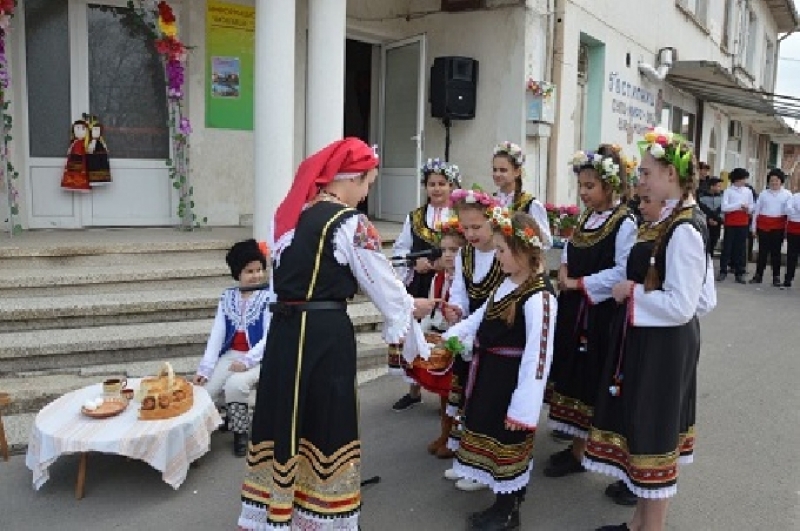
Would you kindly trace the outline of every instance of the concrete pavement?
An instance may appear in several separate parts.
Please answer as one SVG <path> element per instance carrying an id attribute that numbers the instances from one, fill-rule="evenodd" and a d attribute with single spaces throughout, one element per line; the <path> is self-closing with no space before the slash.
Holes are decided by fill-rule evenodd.
<path id="1" fill-rule="evenodd" d="M 703 349 L 700 362 L 697 463 L 682 468 L 678 495 L 671 504 L 668 530 L 734 531 L 755 529 L 800 530 L 800 462 L 796 451 L 800 437 L 800 386 L 796 385 L 800 369 L 800 289 L 781 291 L 771 287 L 739 286 L 730 281 L 718 285 L 719 308 L 703 321 Z M 230 434 L 215 434 L 212 449 L 177 492 L 172 490 L 145 464 L 112 456 L 90 455 L 86 499 L 76 503 L 73 492 L 77 459 L 65 456 L 51 467 L 51 480 L 38 492 L 33 492 L 23 456 L 14 456 L 9 464 L 0 462 L 0 531 L 211 530 L 235 530 L 243 462 L 229 455 Z M 384 377 L 361 386 L 362 427 L 364 442 L 364 478 L 379 474 L 383 482 L 365 488 L 362 527 L 365 531 L 444 531 L 464 529 L 464 516 L 491 503 L 489 492 L 461 493 L 440 476 L 449 464 L 426 455 L 424 447 L 437 431 L 436 399 L 428 394 L 425 405 L 403 413 L 391 413 L 390 406 L 406 389 L 399 379 Z M 523 529 L 589 531 L 602 524 L 623 522 L 631 512 L 605 500 L 602 491 L 609 480 L 591 473 L 556 480 L 545 478 L 537 465 L 522 513 Z M 535 456 L 537 464 L 562 447 L 540 429 Z"/>

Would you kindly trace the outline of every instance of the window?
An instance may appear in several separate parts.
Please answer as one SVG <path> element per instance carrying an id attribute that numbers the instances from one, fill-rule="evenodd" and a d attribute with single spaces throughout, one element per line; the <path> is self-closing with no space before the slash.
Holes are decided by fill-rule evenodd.
<path id="1" fill-rule="evenodd" d="M 752 74 L 754 73 L 755 61 L 755 55 L 757 43 L 758 25 L 756 16 L 753 11 L 748 9 L 748 18 L 746 42 L 746 59 L 745 66 L 748 72 Z"/>
<path id="2" fill-rule="evenodd" d="M 708 0 L 679 0 L 680 5 L 688 12 L 692 14 L 698 22 L 705 26 L 707 17 L 707 8 Z"/>
<path id="3" fill-rule="evenodd" d="M 735 0 L 725 0 L 722 42 L 722 46 L 730 51 L 732 47 L 731 39 L 733 35 L 734 31 L 735 9 Z"/>
<path id="4" fill-rule="evenodd" d="M 685 111 L 673 105 L 671 116 L 670 130 L 681 135 L 693 144 L 695 136 L 695 127 L 696 119 L 695 114 Z"/>
<path id="5" fill-rule="evenodd" d="M 774 87 L 775 71 L 775 45 L 769 38 L 765 38 L 765 59 L 762 74 L 761 84 L 765 91 L 772 92 Z"/>

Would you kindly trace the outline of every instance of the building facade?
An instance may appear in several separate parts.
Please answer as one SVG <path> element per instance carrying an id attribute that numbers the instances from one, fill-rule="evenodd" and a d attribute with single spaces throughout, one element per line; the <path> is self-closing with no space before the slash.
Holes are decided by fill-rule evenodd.
<path id="1" fill-rule="evenodd" d="M 554 52 L 562 68 L 554 76 L 559 88 L 560 104 L 551 161 L 566 161 L 576 148 L 593 149 L 601 142 L 621 144 L 626 154 L 638 157 L 636 142 L 648 127 L 663 126 L 681 134 L 694 143 L 699 159 L 709 162 L 714 175 L 724 175 L 736 166 L 748 168 L 753 176 L 764 176 L 767 166 L 777 164 L 775 148 L 770 146 L 796 137 L 783 120 L 777 116 L 770 95 L 774 88 L 780 35 L 794 31 L 799 21 L 792 0 L 637 0 L 606 2 L 575 0 L 559 3 L 559 19 L 563 20 L 556 37 Z M 562 167 L 551 163 L 551 193 L 562 201 L 576 198 L 575 182 L 563 177 L 569 172 L 566 163 Z"/>

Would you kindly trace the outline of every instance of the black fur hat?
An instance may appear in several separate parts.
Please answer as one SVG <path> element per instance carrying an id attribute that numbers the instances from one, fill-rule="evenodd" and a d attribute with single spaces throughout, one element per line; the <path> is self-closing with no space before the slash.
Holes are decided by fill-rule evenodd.
<path id="1" fill-rule="evenodd" d="M 767 177 L 768 181 L 771 176 L 776 176 L 780 179 L 781 183 L 785 183 L 786 179 L 786 174 L 779 168 L 773 168 L 768 172 Z"/>
<path id="2" fill-rule="evenodd" d="M 746 169 L 742 168 L 734 168 L 729 175 L 729 179 L 731 183 L 736 182 L 740 180 L 745 180 L 749 179 L 749 173 Z"/>
<path id="3" fill-rule="evenodd" d="M 230 269 L 233 279 L 238 281 L 242 270 L 250 263 L 254 261 L 259 261 L 266 270 L 266 258 L 254 239 L 250 239 L 238 242 L 233 245 L 226 255 L 226 262 Z"/>

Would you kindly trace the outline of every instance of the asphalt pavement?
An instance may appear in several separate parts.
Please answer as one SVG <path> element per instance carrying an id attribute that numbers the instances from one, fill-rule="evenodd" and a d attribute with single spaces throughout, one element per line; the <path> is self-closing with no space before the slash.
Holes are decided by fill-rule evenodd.
<path id="1" fill-rule="evenodd" d="M 766 284 L 761 287 L 735 285 L 732 280 L 718 285 L 719 307 L 702 321 L 703 346 L 699 369 L 699 404 L 695 464 L 681 468 L 678 494 L 670 504 L 668 530 L 730 531 L 764 529 L 784 531 L 800 530 L 800 414 L 800 287 L 783 292 Z M 238 494 L 244 463 L 230 454 L 231 434 L 214 434 L 211 451 L 190 472 L 186 482 L 176 492 L 160 480 L 160 475 L 143 463 L 105 455 L 90 455 L 85 498 L 78 502 L 73 497 L 77 458 L 64 456 L 51 467 L 51 478 L 38 493 L 33 491 L 23 455 L 0 464 L 0 531 L 79 531 L 134 530 L 139 531 L 234 530 L 239 508 Z M 383 377 L 360 387 L 365 478 L 380 474 L 382 482 L 364 487 L 361 524 L 364 531 L 444 531 L 464 529 L 465 515 L 490 504 L 493 496 L 487 492 L 462 493 L 441 476 L 450 463 L 428 456 L 424 447 L 438 433 L 437 400 L 429 394 L 422 406 L 398 414 L 389 409 L 406 387 L 399 378 Z M 540 464 L 552 453 L 564 447 L 551 439 L 543 421 L 537 436 L 534 470 L 522 516 L 522 530 L 589 531 L 602 524 L 623 522 L 631 515 L 631 509 L 616 506 L 602 496 L 609 479 L 589 472 L 561 479 L 544 478 Z"/>

